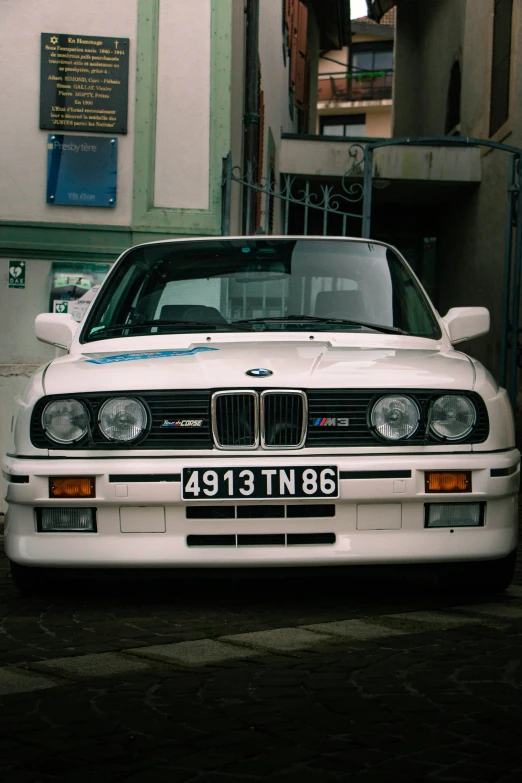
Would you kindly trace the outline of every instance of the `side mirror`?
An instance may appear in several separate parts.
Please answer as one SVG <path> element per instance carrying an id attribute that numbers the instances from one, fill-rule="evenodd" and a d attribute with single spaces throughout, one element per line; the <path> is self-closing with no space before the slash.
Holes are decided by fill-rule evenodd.
<path id="1" fill-rule="evenodd" d="M 38 340 L 66 350 L 69 350 L 75 334 L 80 324 L 68 314 L 50 313 L 42 313 L 37 316 L 35 320 L 35 333 Z"/>
<path id="2" fill-rule="evenodd" d="M 488 333 L 490 328 L 490 315 L 488 309 L 484 307 L 456 307 L 450 309 L 442 320 L 448 332 L 450 340 L 452 344 L 462 342 Z"/>

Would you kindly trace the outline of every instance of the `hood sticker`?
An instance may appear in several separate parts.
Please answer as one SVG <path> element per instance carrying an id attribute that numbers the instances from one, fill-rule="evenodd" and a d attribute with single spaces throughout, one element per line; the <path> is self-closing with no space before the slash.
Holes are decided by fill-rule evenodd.
<path id="1" fill-rule="evenodd" d="M 105 356 L 101 354 L 94 355 L 95 358 L 86 359 L 88 363 L 103 364 L 150 359 L 192 355 L 201 352 L 213 351 L 220 350 L 217 348 L 204 346 L 191 349 L 171 350 L 122 354 Z"/>

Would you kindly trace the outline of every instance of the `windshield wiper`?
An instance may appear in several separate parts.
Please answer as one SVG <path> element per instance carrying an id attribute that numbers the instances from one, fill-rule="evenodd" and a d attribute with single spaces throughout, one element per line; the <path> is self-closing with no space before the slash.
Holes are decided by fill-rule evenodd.
<path id="1" fill-rule="evenodd" d="M 231 328 L 228 323 L 221 323 L 217 324 L 197 321 L 155 321 L 147 321 L 123 324 L 118 324 L 89 331 L 89 336 L 104 337 L 108 335 L 126 330 L 133 331 L 148 328 L 156 327 L 161 331 L 163 327 L 183 328 L 185 330 L 199 329 L 206 331 Z"/>
<path id="2" fill-rule="evenodd" d="M 410 333 L 397 327 L 369 323 L 345 319 L 303 315 L 290 315 L 285 317 L 281 316 L 262 318 L 247 319 L 232 322 L 232 325 L 263 324 L 278 323 L 283 324 L 288 323 L 293 324 L 297 323 L 334 324 L 344 325 L 367 328 L 384 333 L 408 335 Z"/>

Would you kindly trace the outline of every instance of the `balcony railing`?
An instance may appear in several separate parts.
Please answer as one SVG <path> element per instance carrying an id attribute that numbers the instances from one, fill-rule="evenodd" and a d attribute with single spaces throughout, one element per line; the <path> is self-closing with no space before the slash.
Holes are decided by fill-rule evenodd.
<path id="1" fill-rule="evenodd" d="M 318 101 L 323 102 L 333 101 L 340 102 L 390 99 L 392 95 L 393 70 L 367 71 L 362 71 L 355 69 L 349 69 L 345 71 L 319 74 L 318 79 Z"/>

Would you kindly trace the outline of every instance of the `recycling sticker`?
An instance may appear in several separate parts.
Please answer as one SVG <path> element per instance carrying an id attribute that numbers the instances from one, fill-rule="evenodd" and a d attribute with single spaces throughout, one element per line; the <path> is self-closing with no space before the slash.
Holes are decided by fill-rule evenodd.
<path id="1" fill-rule="evenodd" d="M 8 278 L 8 288 L 25 288 L 25 261 L 21 260 L 22 261 L 9 261 Z"/>

